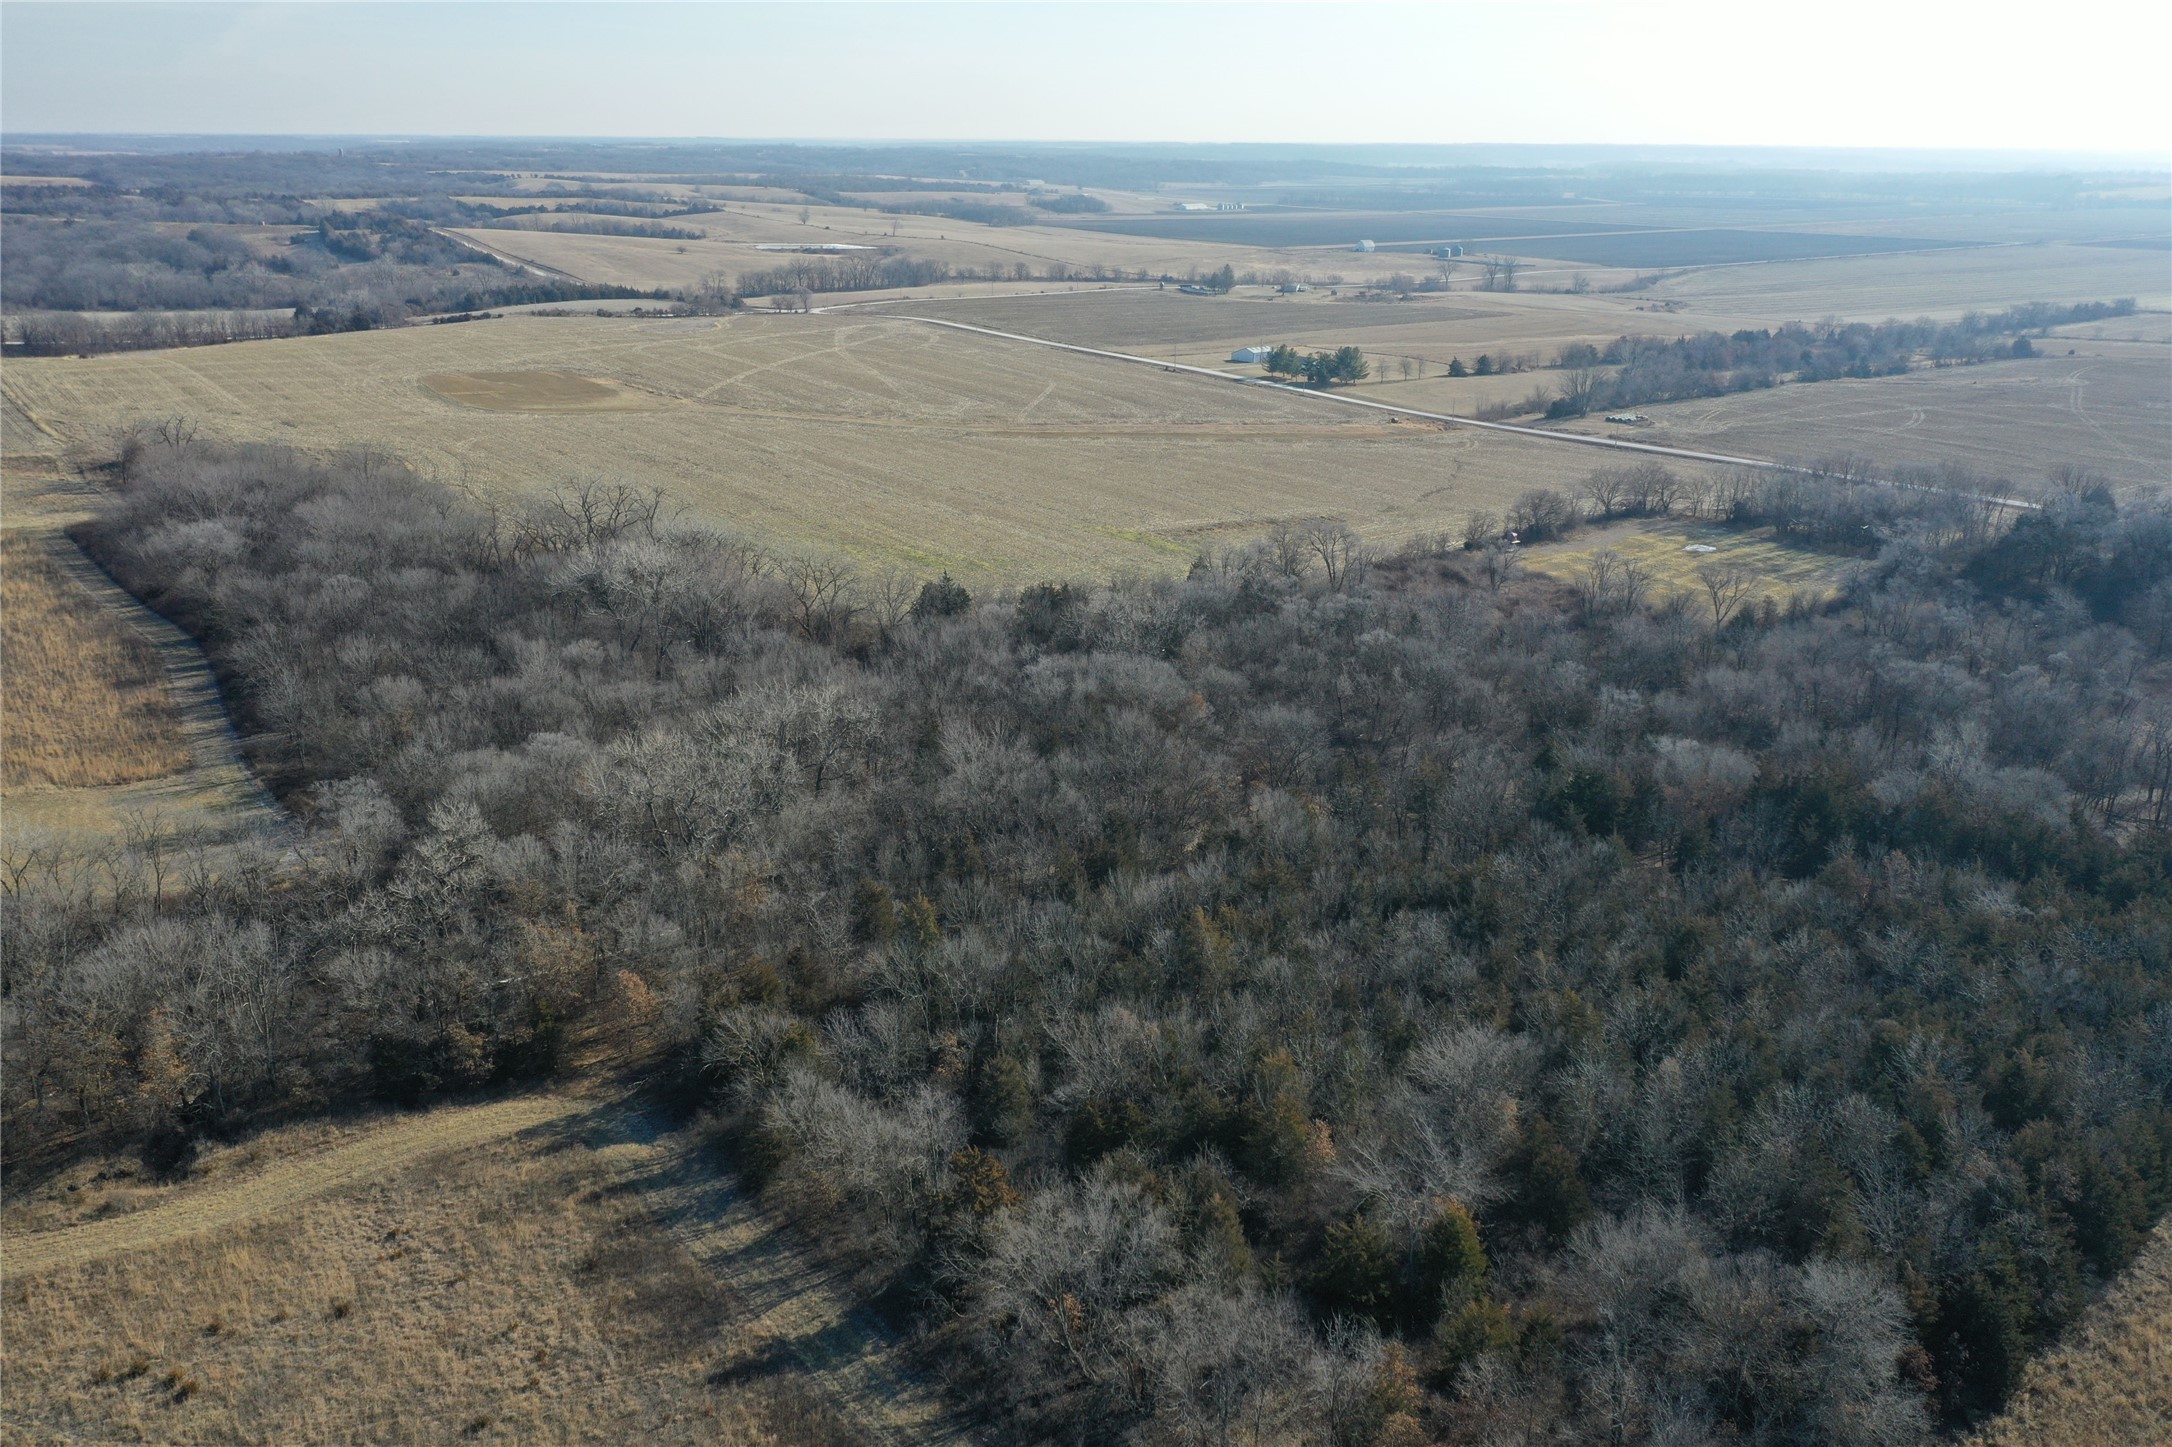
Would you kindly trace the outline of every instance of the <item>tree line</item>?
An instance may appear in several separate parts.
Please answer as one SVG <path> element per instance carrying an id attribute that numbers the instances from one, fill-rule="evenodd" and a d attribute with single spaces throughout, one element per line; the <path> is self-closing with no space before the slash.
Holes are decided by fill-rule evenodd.
<path id="1" fill-rule="evenodd" d="M 570 1039 L 603 1040 L 727 1122 L 739 1165 L 840 1259 L 915 1315 L 962 1398 L 1011 1438 L 1204 1443 L 1283 1435 L 1351 1445 L 1496 1439 L 1906 1443 L 1996 1410 L 2023 1364 L 2132 1253 L 2172 1190 L 2172 932 L 2164 810 L 2172 775 L 2172 510 L 2070 476 L 2020 519 L 1954 494 L 1819 482 L 1816 507 L 1876 518 L 1880 543 L 1831 605 L 1717 610 L 1697 596 L 1564 588 L 1437 539 L 1385 556 L 1324 518 L 1201 556 L 1186 579 L 1062 580 L 985 598 L 676 524 L 657 493 L 593 483 L 514 504 L 461 495 L 384 457 L 209 447 L 180 430 L 144 441 L 82 542 L 130 589 L 204 640 L 260 772 L 308 825 L 303 847 L 215 860 L 151 834 L 95 860 L 12 833 L 6 863 L 4 1136 L 11 1170 L 128 1144 L 178 1168 L 199 1138 L 361 1097 L 408 1100 L 561 1070 Z"/>
<path id="2" fill-rule="evenodd" d="M 1322 388 L 1337 384 L 1355 383 L 1370 375 L 1370 367 L 1359 348 L 1347 345 L 1330 351 L 1318 351 L 1305 354 L 1286 344 L 1277 344 L 1262 363 L 1269 375 L 1303 381 L 1309 385 Z"/>
<path id="3" fill-rule="evenodd" d="M 1580 342 L 1562 350 L 1558 364 L 1570 374 L 1546 412 L 1549 417 L 1579 416 L 1592 411 L 1769 388 L 1785 381 L 1804 382 L 1897 375 L 1921 360 L 1946 365 L 2034 355 L 2027 333 L 2055 326 L 2133 314 L 2134 298 L 2067 306 L 2033 302 L 1995 313 L 1969 313 L 1956 322 L 1794 323 L 1775 329 L 1747 329 L 1728 334 L 1711 332 L 1673 339 L 1624 336 L 1601 348 Z"/>
<path id="4" fill-rule="evenodd" d="M 147 223 L 0 216 L 0 245 L 9 257 L 0 288 L 17 347 L 33 353 L 91 352 L 401 325 L 416 316 L 527 303 L 605 298 L 662 299 L 663 293 L 541 277 L 460 244 L 413 217 L 376 211 L 321 218 L 315 230 L 273 250 L 261 251 L 231 234 L 199 227 L 177 236 Z"/>

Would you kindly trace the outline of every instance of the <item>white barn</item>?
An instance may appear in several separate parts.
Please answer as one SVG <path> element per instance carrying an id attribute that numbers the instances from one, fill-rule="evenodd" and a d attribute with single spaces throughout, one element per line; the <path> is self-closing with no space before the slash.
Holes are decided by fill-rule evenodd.
<path id="1" fill-rule="evenodd" d="M 1228 359 L 1231 363 L 1252 364 L 1265 363 L 1272 351 L 1272 347 L 1264 345 L 1242 347 L 1234 351 Z"/>
<path id="2" fill-rule="evenodd" d="M 1357 252 L 1364 253 L 1370 253 L 1376 251 L 1376 245 L 1374 241 L 1369 239 L 1364 239 L 1357 242 L 1352 249 Z"/>

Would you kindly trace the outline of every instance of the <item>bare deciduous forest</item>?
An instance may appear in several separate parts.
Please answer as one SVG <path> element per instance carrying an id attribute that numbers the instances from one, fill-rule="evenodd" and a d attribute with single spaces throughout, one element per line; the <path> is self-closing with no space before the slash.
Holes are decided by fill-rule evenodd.
<path id="1" fill-rule="evenodd" d="M 2172 743 L 2161 683 L 2172 638 L 2172 512 L 2069 473 L 2030 511 L 1929 491 L 1745 477 L 1741 516 L 1786 515 L 1866 561 L 1829 605 L 1745 606 L 1726 584 L 1672 595 L 1597 562 L 1572 586 L 1528 574 L 1484 536 L 1378 554 L 1326 521 L 1200 556 L 1187 578 L 1057 582 L 980 598 L 944 578 L 915 590 L 673 521 L 658 494 L 601 483 L 486 505 L 371 452 L 330 458 L 188 440 L 143 454 L 81 543 L 129 589 L 205 641 L 262 775 L 311 825 L 308 846 L 194 873 L 146 841 L 121 865 L 47 849 L 9 857 L 5 1128 L 14 1170 L 130 1143 L 175 1168 L 202 1138 L 355 1100 L 412 1102 L 565 1070 L 573 1039 L 622 1039 L 683 1106 L 717 1113 L 741 1170 L 842 1261 L 1002 1438 L 1105 1441 L 1682 1440 L 1912 1442 L 1995 1412 L 2036 1350 L 2133 1256 L 2172 1192 L 2172 1000 L 2164 845 Z"/>

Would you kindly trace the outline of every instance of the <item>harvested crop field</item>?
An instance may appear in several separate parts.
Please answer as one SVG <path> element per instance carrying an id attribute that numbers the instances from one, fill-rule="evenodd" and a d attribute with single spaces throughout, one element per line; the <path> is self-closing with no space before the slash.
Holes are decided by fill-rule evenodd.
<path id="1" fill-rule="evenodd" d="M 1511 314 L 1499 307 L 1433 301 L 1373 304 L 1314 301 L 1308 296 L 1273 301 L 1252 293 L 1220 297 L 1190 296 L 1174 290 L 1129 289 L 1114 291 L 1007 298 L 913 302 L 895 309 L 898 314 L 931 316 L 1078 345 L 1161 354 L 1182 348 L 1244 340 L 1277 341 L 1314 333 L 1364 332 L 1419 323 L 1475 323 L 1508 321 Z"/>
<path id="2" fill-rule="evenodd" d="M 554 371 L 446 373 L 422 377 L 422 385 L 448 401 L 489 411 L 552 413 L 639 410 L 656 404 L 650 399 L 617 383 Z"/>
<path id="3" fill-rule="evenodd" d="M 729 209 L 668 218 L 671 228 L 704 232 L 699 241 L 489 228 L 452 232 L 479 246 L 591 281 L 640 287 L 693 287 L 720 272 L 729 277 L 772 268 L 789 257 L 756 246 L 865 245 L 899 256 L 1009 276 L 1021 265 L 1036 276 L 1049 276 L 1062 267 L 1079 274 L 1157 276 L 1211 271 L 1223 265 L 1360 279 L 1411 270 L 1413 257 L 1352 254 L 1340 236 L 1335 246 L 1275 250 L 1217 240 L 1168 239 L 1052 224 L 992 226 L 940 216 L 885 214 L 867 207 L 732 204 Z"/>
<path id="4" fill-rule="evenodd" d="M 2172 357 L 2162 345 L 2078 341 L 2076 357 L 2051 356 L 1924 371 L 1886 378 L 1789 384 L 1764 391 L 1638 408 L 1656 424 L 1633 432 L 1636 440 L 1694 449 L 1804 461 L 1843 452 L 1865 457 L 1886 468 L 1960 463 L 1981 474 L 2023 484 L 2041 482 L 2055 467 L 2077 464 L 2128 486 L 2172 481 Z M 1605 435 L 1621 432 L 1596 418 L 1573 424 L 1575 430 Z"/>
<path id="5" fill-rule="evenodd" d="M 1927 315 L 1947 319 L 1968 310 L 1993 310 L 2027 301 L 2069 303 L 2132 296 L 2145 308 L 2163 309 L 2172 303 L 2172 281 L 2161 253 L 2133 249 L 2052 244 L 1991 246 L 1960 250 L 1708 268 L 1661 280 L 1640 295 L 1645 299 L 1683 302 L 1689 312 L 1814 321 L 1829 317 L 1871 321 Z M 1671 319 L 1693 328 L 1689 315 Z"/>
<path id="6" fill-rule="evenodd" d="M 1777 230 L 1717 229 L 1666 229 L 1538 239 L 1493 244 L 1495 249 L 1603 267 L 1653 269 L 1959 249 L 1975 244 L 1966 241 Z"/>
<path id="7" fill-rule="evenodd" d="M 1068 222 L 1070 229 L 1177 240 L 1270 248 L 1352 246 L 1361 238 L 1381 243 L 1483 242 L 1489 250 L 1519 250 L 1509 242 L 1607 232 L 1621 229 L 1604 220 L 1579 220 L 1457 211 L 1354 211 L 1325 214 L 1293 211 L 1252 211 L 1176 215 L 1115 216 Z"/>
<path id="8" fill-rule="evenodd" d="M 1459 524 L 1472 509 L 1499 510 L 1528 487 L 1570 485 L 1600 459 L 1557 445 L 1402 421 L 1306 398 L 880 316 L 790 315 L 668 320 L 532 318 L 83 359 L 29 359 L 9 367 L 7 394 L 64 436 L 90 445 L 127 417 L 189 414 L 214 435 L 324 449 L 367 443 L 513 493 L 592 476 L 656 484 L 701 519 L 786 545 L 838 549 L 866 560 L 993 581 L 1183 568 L 1197 545 L 1248 537 L 1286 519 L 1334 514 L 1383 542 Z M 424 378 L 549 370 L 607 381 L 659 399 L 647 412 L 496 412 L 447 401 Z"/>

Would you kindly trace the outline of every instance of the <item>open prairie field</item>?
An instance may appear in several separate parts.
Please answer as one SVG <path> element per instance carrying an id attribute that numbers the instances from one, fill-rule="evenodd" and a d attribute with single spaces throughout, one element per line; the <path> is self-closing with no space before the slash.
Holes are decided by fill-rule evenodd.
<path id="1" fill-rule="evenodd" d="M 4 1434 L 14 1442 L 694 1442 L 766 1447 L 957 1441 L 876 1323 L 856 1315 L 768 1217 L 702 1158 L 702 1142 L 617 1102 L 541 1095 L 340 1126 L 302 1126 L 213 1151 L 178 1185 L 145 1180 L 130 1160 L 92 1162 L 11 1202 L 8 1223 Z"/>
<path id="2" fill-rule="evenodd" d="M 1410 423 L 1300 397 L 868 314 L 677 319 L 534 318 L 78 359 L 27 359 L 8 368 L 7 395 L 65 437 L 90 443 L 130 416 L 192 415 L 213 435 L 323 449 L 368 443 L 508 493 L 580 477 L 613 477 L 660 486 L 701 519 L 791 546 L 838 549 L 871 561 L 992 581 L 1182 568 L 1197 545 L 1247 537 L 1283 519 L 1335 514 L 1382 541 L 1459 524 L 1472 509 L 1498 510 L 1528 487 L 1571 484 L 1597 461 L 1557 445 Z M 645 411 L 490 410 L 447 399 L 448 379 L 513 373 L 582 377 L 646 401 Z"/>
<path id="3" fill-rule="evenodd" d="M 1623 435 L 1658 444 L 1773 458 L 1809 460 L 1833 453 L 1853 453 L 1888 467 L 1959 462 L 1983 474 L 2025 484 L 2042 481 L 2056 466 L 2083 465 L 2127 486 L 2172 482 L 2172 357 L 2162 345 L 2081 341 L 2076 356 L 2050 356 L 1924 371 L 1889 378 L 1827 381 L 1637 409 L 1656 423 L 1627 433 L 1594 417 L 1562 426 L 1597 435 Z"/>

